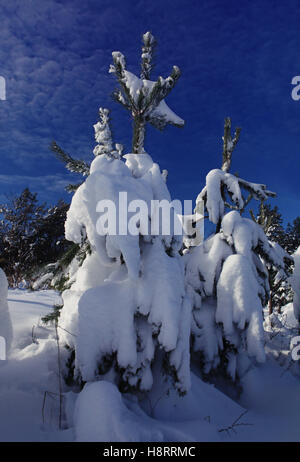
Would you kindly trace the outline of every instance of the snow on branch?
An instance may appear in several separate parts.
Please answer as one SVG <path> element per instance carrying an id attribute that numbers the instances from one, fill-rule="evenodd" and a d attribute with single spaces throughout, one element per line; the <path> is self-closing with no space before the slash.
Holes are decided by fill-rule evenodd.
<path id="1" fill-rule="evenodd" d="M 122 144 L 115 144 L 116 149 L 114 149 L 113 145 L 111 129 L 110 124 L 109 110 L 105 108 L 100 107 L 99 110 L 100 121 L 94 125 L 95 135 L 95 139 L 98 144 L 94 149 L 93 152 L 95 156 L 102 155 L 100 154 L 105 154 L 111 157 L 120 158 L 122 154 L 123 148 Z"/>
<path id="2" fill-rule="evenodd" d="M 269 198 L 267 197 L 276 197 L 276 193 L 268 190 L 266 189 L 266 185 L 262 184 L 258 184 L 251 182 L 249 182 L 240 178 L 238 178 L 238 183 L 239 181 L 240 186 L 251 193 L 254 199 L 259 200 L 265 200 Z"/>
<path id="3" fill-rule="evenodd" d="M 144 79 L 149 80 L 150 78 L 150 74 L 153 68 L 153 55 L 156 44 L 156 41 L 152 34 L 149 31 L 144 34 L 143 35 L 143 43 L 141 59 L 141 79 Z"/>
<path id="4" fill-rule="evenodd" d="M 249 182 L 229 173 L 219 169 L 214 169 L 209 172 L 206 178 L 206 185 L 196 199 L 196 207 L 203 199 L 209 214 L 209 220 L 215 224 L 218 224 L 220 219 L 222 219 L 225 210 L 225 206 L 239 211 L 243 211 L 245 207 L 252 197 L 257 200 L 265 200 L 269 197 L 275 197 L 276 194 L 267 190 L 265 185 Z M 242 193 L 242 188 L 250 193 L 250 197 L 245 200 Z M 226 201 L 226 192 L 232 204 Z"/>
<path id="5" fill-rule="evenodd" d="M 231 133 L 231 121 L 229 117 L 225 119 L 223 142 L 223 157 L 222 168 L 211 170 L 206 177 L 206 185 L 196 199 L 196 212 L 200 203 L 204 202 L 209 215 L 209 220 L 219 226 L 225 211 L 225 207 L 243 213 L 246 207 L 252 199 L 263 201 L 271 197 L 276 197 L 276 193 L 267 190 L 266 185 L 250 182 L 240 178 L 236 175 L 229 173 L 233 151 L 239 139 L 241 129 L 237 127 L 233 139 Z M 246 199 L 242 193 L 244 189 L 248 194 Z"/>

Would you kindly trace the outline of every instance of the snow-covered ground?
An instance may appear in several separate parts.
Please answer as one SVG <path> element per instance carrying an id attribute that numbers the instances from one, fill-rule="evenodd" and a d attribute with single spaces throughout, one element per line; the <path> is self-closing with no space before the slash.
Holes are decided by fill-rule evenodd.
<path id="1" fill-rule="evenodd" d="M 214 387 L 201 381 L 198 377 L 192 374 L 192 389 L 184 398 L 180 398 L 174 393 L 164 396 L 155 395 L 155 389 L 149 399 L 148 416 L 141 408 L 136 400 L 129 396 L 122 397 L 115 386 L 107 382 L 88 383 L 79 395 L 64 387 L 64 409 L 62 419 L 63 430 L 59 430 L 59 393 L 57 347 L 54 329 L 41 323 L 41 317 L 50 312 L 54 303 L 59 303 L 60 297 L 53 291 L 30 292 L 23 290 L 9 290 L 8 300 L 14 333 L 12 349 L 7 361 L 0 361 L 0 441 L 186 441 L 300 441 L 300 381 L 287 367 L 287 361 L 283 363 L 274 359 L 277 353 L 267 342 L 267 363 L 248 373 L 244 381 L 244 391 L 238 404 Z M 290 306 L 286 306 L 286 314 L 289 324 L 294 323 Z M 241 416 L 233 430 L 229 428 Z"/>
<path id="2" fill-rule="evenodd" d="M 9 290 L 8 301 L 13 327 L 13 340 L 12 349 L 7 361 L 0 361 L 0 441 L 35 441 L 56 440 L 70 440 L 69 431 L 57 432 L 58 411 L 57 395 L 48 395 L 49 392 L 58 393 L 57 360 L 57 352 L 53 329 L 45 327 L 41 322 L 41 318 L 50 312 L 53 304 L 59 302 L 59 297 L 54 291 L 29 292 L 24 290 Z M 45 392 L 48 392 L 44 408 L 44 424 L 43 420 L 43 403 Z"/>

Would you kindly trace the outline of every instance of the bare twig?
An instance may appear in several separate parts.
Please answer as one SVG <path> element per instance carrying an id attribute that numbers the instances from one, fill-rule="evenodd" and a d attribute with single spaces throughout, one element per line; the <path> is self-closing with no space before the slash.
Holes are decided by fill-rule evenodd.
<path id="1" fill-rule="evenodd" d="M 218 432 L 225 432 L 230 435 L 230 431 L 236 433 L 236 428 L 240 426 L 250 426 L 254 424 L 240 422 L 241 418 L 249 411 L 247 410 L 246 410 L 229 426 L 218 430 Z"/>
<path id="2" fill-rule="evenodd" d="M 42 408 L 42 412 L 43 424 L 45 423 L 45 411 L 46 399 L 48 395 L 50 399 L 55 399 L 55 396 L 59 396 L 59 394 L 52 392 L 46 390 L 44 393 Z"/>
<path id="3" fill-rule="evenodd" d="M 72 333 L 66 329 L 58 325 L 57 326 L 58 328 L 66 332 L 75 337 L 77 337 L 77 335 Z"/>
<path id="4" fill-rule="evenodd" d="M 158 398 L 154 403 L 153 405 L 152 402 L 148 395 L 146 394 L 145 396 L 148 401 L 149 404 L 151 417 L 154 417 L 154 412 L 156 407 L 162 398 L 163 398 L 169 394 L 169 389 L 160 396 Z"/>
<path id="5" fill-rule="evenodd" d="M 36 344 L 40 344 L 39 343 L 36 336 L 35 337 L 34 330 L 36 326 L 34 324 L 32 327 L 31 338 L 32 336 L 32 343 Z"/>

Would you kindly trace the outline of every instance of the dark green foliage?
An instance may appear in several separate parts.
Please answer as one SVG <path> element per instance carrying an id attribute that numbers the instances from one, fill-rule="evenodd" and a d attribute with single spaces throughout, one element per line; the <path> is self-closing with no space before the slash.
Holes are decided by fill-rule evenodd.
<path id="1" fill-rule="evenodd" d="M 292 254 L 297 250 L 300 245 L 300 217 L 297 217 L 293 222 L 292 224 L 288 223 L 286 231 L 285 243 L 285 247 L 287 251 L 291 254 Z"/>
<path id="2" fill-rule="evenodd" d="M 182 397 L 186 395 L 186 390 L 182 390 L 182 389 L 177 387 L 180 382 L 176 368 L 171 364 L 169 358 L 170 354 L 168 352 L 164 357 L 162 363 L 163 372 L 164 372 L 166 379 L 169 378 L 171 379 L 172 387 L 177 391 L 179 396 Z"/>
<path id="3" fill-rule="evenodd" d="M 51 285 L 57 292 L 61 293 L 65 290 L 70 287 L 68 283 L 69 281 L 69 277 L 61 272 L 55 281 L 54 283 L 52 280 Z"/>
<path id="4" fill-rule="evenodd" d="M 82 186 L 80 185 L 84 183 L 82 182 L 75 184 L 71 184 L 67 185 L 65 189 L 66 189 L 66 191 L 70 193 L 74 193 L 79 187 L 80 186 Z"/>
<path id="5" fill-rule="evenodd" d="M 70 288 L 71 285 L 68 272 L 68 267 L 75 258 L 77 261 L 79 266 L 81 266 L 87 255 L 91 253 L 91 248 L 89 243 L 86 239 L 81 246 L 78 244 L 72 243 L 70 242 L 67 250 L 62 256 L 55 264 L 44 267 L 43 271 L 40 275 L 48 273 L 50 270 L 52 273 L 52 277 L 49 286 L 53 288 L 57 291 L 61 293 L 65 290 Z"/>
<path id="6" fill-rule="evenodd" d="M 271 242 L 276 242 L 284 248 L 285 247 L 286 233 L 283 226 L 283 219 L 281 214 L 276 206 L 272 208 L 270 204 L 267 204 L 261 201 L 258 214 L 255 220 L 252 210 L 251 213 L 252 219 L 262 226 L 263 230 Z"/>
<path id="7" fill-rule="evenodd" d="M 32 247 L 32 251 L 36 260 L 37 267 L 40 267 L 41 265 L 55 261 L 70 247 L 71 243 L 65 240 L 64 233 L 64 225 L 66 218 L 66 214 L 70 205 L 61 200 L 56 205 L 49 208 L 39 222 L 35 235 L 35 241 Z"/>
<path id="8" fill-rule="evenodd" d="M 53 141 L 50 146 L 50 148 L 54 153 L 58 159 L 62 161 L 65 165 L 67 169 L 71 172 L 75 173 L 79 173 L 85 176 L 89 175 L 90 166 L 85 161 L 81 160 L 75 159 L 68 154 L 64 151 L 62 149 L 55 141 Z"/>
<path id="9" fill-rule="evenodd" d="M 73 243 L 71 243 L 70 247 L 65 253 L 59 261 L 58 266 L 62 268 L 66 268 L 76 256 L 80 249 L 80 248 L 79 244 Z"/>
<path id="10" fill-rule="evenodd" d="M 1 205 L 0 210 L 1 217 L 0 230 L 1 263 L 3 268 L 6 273 L 11 286 L 16 286 L 24 279 L 30 279 L 33 275 L 38 273 L 41 267 L 57 260 L 67 249 L 69 244 L 64 237 L 64 225 L 68 205 L 61 200 L 54 206 L 48 207 L 44 204 L 38 204 L 37 194 L 31 193 L 27 187 L 20 195 L 12 198 L 5 204 Z"/>
<path id="11" fill-rule="evenodd" d="M 266 255 L 261 255 L 267 262 L 269 284 L 270 289 L 268 301 L 269 313 L 271 315 L 275 308 L 280 312 L 282 307 L 283 306 L 292 301 L 292 291 L 287 279 L 291 276 L 293 269 L 293 259 L 289 258 L 287 253 L 287 258 L 285 258 L 285 268 L 280 271 L 266 258 Z M 261 225 L 266 235 L 271 242 L 279 244 L 284 249 L 288 252 L 287 244 L 288 240 L 288 236 L 283 226 L 283 218 L 277 206 L 272 208 L 269 204 L 265 204 L 264 201 L 261 201 L 258 214 L 255 218 L 253 211 L 250 211 L 253 220 L 260 225 Z"/>
<path id="12" fill-rule="evenodd" d="M 53 307 L 53 311 L 50 313 L 41 318 L 42 322 L 46 324 L 52 323 L 50 324 L 56 323 L 60 315 L 60 312 L 63 307 L 63 305 L 61 305 L 55 304 Z"/>
<path id="13" fill-rule="evenodd" d="M 71 286 L 69 284 L 68 267 L 75 258 L 79 260 L 79 265 L 81 265 L 87 254 L 91 253 L 90 244 L 83 238 L 81 245 L 68 242 L 68 247 L 56 262 L 53 268 L 53 277 L 51 283 L 52 287 L 59 292 L 62 292 Z M 84 176 L 88 176 L 90 171 L 90 165 L 82 160 L 75 159 L 68 154 L 53 141 L 50 148 L 59 160 L 63 162 L 66 168 L 71 172 L 80 174 Z M 69 192 L 75 192 L 83 182 L 83 181 L 77 184 L 70 184 L 65 188 Z M 104 110 L 108 120 L 108 112 L 107 110 L 100 109 L 100 116 Z M 45 275 L 48 270 L 46 266 L 43 271 Z"/>
<path id="14" fill-rule="evenodd" d="M 60 161 L 63 162 L 65 166 L 70 172 L 80 174 L 84 176 L 88 176 L 90 169 L 90 165 L 83 160 L 75 159 L 68 154 L 54 141 L 51 142 L 50 149 Z M 66 191 L 70 193 L 75 192 L 78 188 L 84 181 L 76 184 L 70 184 L 65 187 Z"/>
<path id="15" fill-rule="evenodd" d="M 70 350 L 69 347 L 66 347 L 70 352 L 68 359 L 66 363 L 66 367 L 67 373 L 64 377 L 65 383 L 69 386 L 74 386 L 75 382 L 74 380 L 75 360 L 75 351 L 74 349 Z"/>

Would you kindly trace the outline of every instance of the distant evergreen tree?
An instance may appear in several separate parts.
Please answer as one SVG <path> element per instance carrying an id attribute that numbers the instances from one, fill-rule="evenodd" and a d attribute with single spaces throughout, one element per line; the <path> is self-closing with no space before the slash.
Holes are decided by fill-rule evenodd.
<path id="1" fill-rule="evenodd" d="M 255 221 L 262 226 L 269 240 L 279 243 L 283 248 L 285 244 L 286 234 L 283 225 L 283 220 L 282 215 L 279 211 L 278 207 L 276 206 L 272 208 L 270 204 L 267 204 L 263 201 L 261 201 L 258 213 L 256 217 L 254 215 L 252 210 L 250 210 L 250 214 Z"/>
<path id="2" fill-rule="evenodd" d="M 300 244 L 300 217 L 297 217 L 293 222 L 292 224 L 288 223 L 286 230 L 286 236 L 285 247 L 287 251 L 291 254 L 295 253 L 298 248 L 299 248 Z"/>
<path id="3" fill-rule="evenodd" d="M 39 204 L 37 197 L 37 193 L 32 193 L 27 187 L 20 195 L 13 198 L 6 203 L 0 206 L 1 222 L 1 265 L 7 274 L 10 285 L 15 286 L 19 284 L 23 279 L 31 279 L 32 275 L 36 273 L 41 266 L 54 261 L 64 252 L 69 245 L 64 237 L 64 223 L 68 206 L 69 205 L 60 200 L 57 205 L 48 208 L 43 204 Z"/>
<path id="4" fill-rule="evenodd" d="M 2 220 L 2 266 L 7 275 L 10 285 L 16 285 L 21 282 L 30 264 L 32 256 L 32 246 L 37 227 L 37 224 L 45 212 L 45 206 L 38 204 L 37 193 L 31 193 L 29 189 L 25 188 L 21 195 L 13 198 L 0 207 L 0 212 Z"/>
<path id="5" fill-rule="evenodd" d="M 59 200 L 57 204 L 48 208 L 42 217 L 38 220 L 31 248 L 33 268 L 39 272 L 42 267 L 46 264 L 49 264 L 57 261 L 65 252 L 69 250 L 71 243 L 66 240 L 64 236 L 64 224 L 66 217 L 66 215 L 69 205 L 62 200 Z M 34 274 L 31 268 L 30 275 Z"/>

